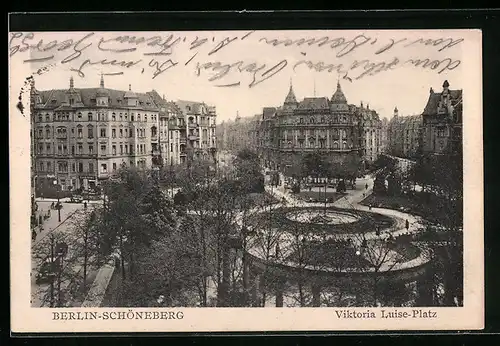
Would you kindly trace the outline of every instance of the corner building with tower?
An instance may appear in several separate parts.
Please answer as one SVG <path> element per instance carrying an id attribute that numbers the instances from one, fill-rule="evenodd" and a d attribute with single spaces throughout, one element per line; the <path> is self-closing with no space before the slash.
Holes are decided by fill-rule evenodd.
<path id="1" fill-rule="evenodd" d="M 333 175 L 338 177 L 351 178 L 357 178 L 365 163 L 374 162 L 380 153 L 382 134 L 382 124 L 378 114 L 367 106 L 349 104 L 339 82 L 337 88 L 330 99 L 326 97 L 307 97 L 298 102 L 291 84 L 287 95 L 282 106 L 276 108 L 272 107 L 264 107 L 259 129 L 257 143 L 266 166 L 282 171 L 287 175 L 293 175 L 294 171 L 300 169 L 298 165 L 305 154 L 312 152 L 319 152 L 331 162 L 334 170 Z"/>

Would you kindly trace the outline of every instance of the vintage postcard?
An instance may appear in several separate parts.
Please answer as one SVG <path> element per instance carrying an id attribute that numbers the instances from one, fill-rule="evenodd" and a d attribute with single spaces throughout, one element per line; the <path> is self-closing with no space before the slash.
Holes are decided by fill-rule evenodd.
<path id="1" fill-rule="evenodd" d="M 12 332 L 145 332 L 424 330 L 475 330 L 484 328 L 482 106 L 482 46 L 480 30 L 308 30 L 284 31 L 85 32 L 9 32 L 11 316 Z"/>

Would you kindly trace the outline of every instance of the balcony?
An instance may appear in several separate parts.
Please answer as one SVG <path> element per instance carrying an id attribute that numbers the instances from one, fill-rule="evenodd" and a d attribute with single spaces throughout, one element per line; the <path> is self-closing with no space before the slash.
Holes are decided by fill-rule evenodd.
<path id="1" fill-rule="evenodd" d="M 104 171 L 104 172 L 101 171 L 100 173 L 99 171 L 98 178 L 109 178 L 110 174 L 108 171 Z"/>

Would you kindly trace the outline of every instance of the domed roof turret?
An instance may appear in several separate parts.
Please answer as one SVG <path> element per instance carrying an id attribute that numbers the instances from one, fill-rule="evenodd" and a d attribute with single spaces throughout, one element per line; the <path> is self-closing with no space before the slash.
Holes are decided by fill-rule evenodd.
<path id="1" fill-rule="evenodd" d="M 103 75 L 101 74 L 100 84 L 100 88 L 98 90 L 96 94 L 97 97 L 105 97 L 109 96 L 109 93 L 107 89 L 105 89 Z"/>
<path id="2" fill-rule="evenodd" d="M 339 81 L 337 84 L 337 88 L 331 99 L 331 102 L 335 104 L 347 104 L 347 100 L 342 90 Z"/>
<path id="3" fill-rule="evenodd" d="M 129 90 L 125 93 L 124 98 L 137 98 L 137 96 L 131 89 L 131 84 L 129 84 Z"/>
<path id="4" fill-rule="evenodd" d="M 291 84 L 290 82 L 290 86 L 289 91 L 284 102 L 285 106 L 287 104 L 297 104 L 297 100 L 293 90 L 292 82 Z"/>

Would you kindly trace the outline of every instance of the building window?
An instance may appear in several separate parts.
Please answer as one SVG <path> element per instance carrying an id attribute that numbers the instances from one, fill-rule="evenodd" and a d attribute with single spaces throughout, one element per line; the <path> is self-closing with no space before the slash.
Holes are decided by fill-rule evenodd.
<path id="1" fill-rule="evenodd" d="M 83 129 L 80 127 L 78 127 L 77 132 L 77 137 L 79 138 L 83 138 Z"/>
<path id="2" fill-rule="evenodd" d="M 101 152 L 104 156 L 106 153 L 106 145 L 101 145 L 100 149 L 101 147 Z"/>
<path id="3" fill-rule="evenodd" d="M 113 170 L 114 171 L 116 171 L 117 167 L 117 164 L 115 163 L 112 164 Z"/>
<path id="4" fill-rule="evenodd" d="M 116 155 L 116 145 L 112 145 L 112 155 Z"/>
<path id="5" fill-rule="evenodd" d="M 94 165 L 91 161 L 89 164 L 89 172 L 92 173 L 94 172 Z"/>
<path id="6" fill-rule="evenodd" d="M 51 145 L 50 144 L 46 144 L 46 150 L 49 155 L 51 152 Z"/>
<path id="7" fill-rule="evenodd" d="M 74 163 L 72 163 L 72 172 L 76 172 L 76 164 Z"/>
<path id="8" fill-rule="evenodd" d="M 89 145 L 89 154 L 93 154 L 94 149 L 93 151 L 93 145 Z"/>
<path id="9" fill-rule="evenodd" d="M 78 120 L 81 120 L 82 119 L 82 115 L 80 111 L 77 115 Z"/>
<path id="10" fill-rule="evenodd" d="M 38 132 L 39 138 L 43 138 L 43 129 L 39 129 Z M 47 132 L 47 138 L 50 138 L 50 132 Z"/>
<path id="11" fill-rule="evenodd" d="M 83 164 L 84 163 L 80 162 L 78 164 L 78 172 L 83 172 Z"/>
<path id="12" fill-rule="evenodd" d="M 123 153 L 123 145 L 120 145 L 120 155 L 124 154 Z"/>
<path id="13" fill-rule="evenodd" d="M 115 113 L 112 113 L 112 121 L 116 121 L 116 117 Z"/>
<path id="14" fill-rule="evenodd" d="M 88 138 L 91 139 L 94 137 L 93 131 L 93 127 L 94 126 L 90 125 L 88 127 Z"/>
<path id="15" fill-rule="evenodd" d="M 107 164 L 101 164 L 101 173 L 107 173 Z"/>
<path id="16" fill-rule="evenodd" d="M 50 120 L 50 115 L 48 114 L 46 114 L 45 118 L 46 122 L 49 122 Z"/>
<path id="17" fill-rule="evenodd" d="M 134 119 L 134 115 L 132 112 L 131 116 L 131 120 L 133 123 Z"/>
<path id="18" fill-rule="evenodd" d="M 128 154 L 128 145 L 125 145 L 125 153 Z"/>
<path id="19" fill-rule="evenodd" d="M 40 171 L 44 171 L 44 163 L 43 162 L 39 162 L 39 169 Z"/>
<path id="20" fill-rule="evenodd" d="M 67 172 L 68 169 L 67 162 L 58 162 L 58 172 Z"/>
<path id="21" fill-rule="evenodd" d="M 144 115 L 144 122 L 147 122 L 148 117 L 146 116 L 148 115 Z"/>
<path id="22" fill-rule="evenodd" d="M 106 137 L 106 130 L 105 128 L 101 128 L 100 131 L 100 137 Z"/>
<path id="23" fill-rule="evenodd" d="M 151 126 L 151 137 L 156 137 L 157 135 L 157 129 L 154 125 L 152 128 Z M 205 129 L 204 131 L 206 131 Z"/>
<path id="24" fill-rule="evenodd" d="M 119 129 L 119 137 L 122 138 L 123 136 L 123 129 Z"/>
<path id="25" fill-rule="evenodd" d="M 50 172 L 52 171 L 51 162 L 47 162 L 47 171 Z"/>
<path id="26" fill-rule="evenodd" d="M 90 111 L 88 114 L 88 121 L 93 121 L 93 115 Z"/>
<path id="27" fill-rule="evenodd" d="M 112 138 L 116 138 L 116 129 L 112 129 Z"/>
<path id="28" fill-rule="evenodd" d="M 299 120 L 299 124 L 300 122 L 302 124 L 304 121 L 305 120 L 301 117 Z"/>
<path id="29" fill-rule="evenodd" d="M 58 145 L 58 150 L 57 151 L 59 155 L 62 154 L 62 145 Z"/>
<path id="30" fill-rule="evenodd" d="M 141 116 L 139 113 L 137 116 L 137 121 L 140 122 L 141 122 Z"/>
<path id="31" fill-rule="evenodd" d="M 71 154 L 74 155 L 75 155 L 75 146 L 72 146 L 71 149 Z"/>

